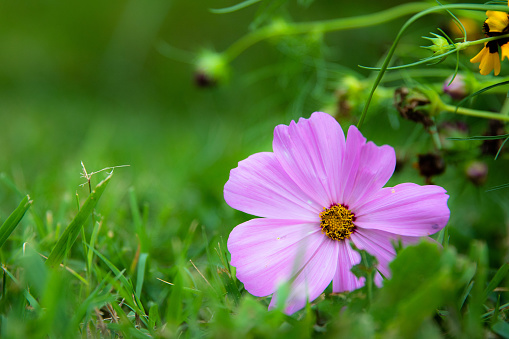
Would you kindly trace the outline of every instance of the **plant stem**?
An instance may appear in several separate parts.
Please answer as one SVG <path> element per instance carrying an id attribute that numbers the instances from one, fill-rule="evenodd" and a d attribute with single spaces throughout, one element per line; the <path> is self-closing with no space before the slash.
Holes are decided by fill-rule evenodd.
<path id="1" fill-rule="evenodd" d="M 452 113 L 464 115 L 477 117 L 482 118 L 500 120 L 509 122 L 509 116 L 496 113 L 478 110 L 461 107 L 457 107 L 452 105 L 445 104 L 441 107 L 446 111 Z"/>
<path id="2" fill-rule="evenodd" d="M 366 15 L 325 21 L 321 21 L 302 23 L 283 23 L 279 28 L 277 24 L 264 27 L 246 35 L 231 45 L 223 54 L 225 58 L 228 62 L 234 59 L 245 50 L 256 43 L 263 40 L 278 36 L 293 35 L 308 33 L 320 33 L 360 28 L 365 27 L 372 26 L 387 22 L 409 14 L 417 13 L 424 10 L 429 9 L 432 5 L 425 3 L 409 3 L 398 6 L 382 11 Z"/>

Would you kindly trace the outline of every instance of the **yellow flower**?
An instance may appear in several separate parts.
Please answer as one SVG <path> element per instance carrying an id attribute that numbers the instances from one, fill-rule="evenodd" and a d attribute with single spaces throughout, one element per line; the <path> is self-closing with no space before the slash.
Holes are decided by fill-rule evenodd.
<path id="1" fill-rule="evenodd" d="M 502 60 L 507 57 L 509 60 L 509 38 L 505 38 L 503 39 L 494 40 L 485 44 L 484 48 L 474 57 L 469 61 L 472 63 L 479 63 L 480 74 L 485 75 L 489 74 L 493 69 L 496 76 L 500 73 L 500 60 L 499 47 L 501 48 Z M 509 33 L 509 16 L 507 12 L 493 11 L 487 11 L 486 14 L 488 18 L 485 21 L 483 26 L 486 37 L 496 37 Z M 508 7 L 509 5 L 509 0 L 508 1 Z"/>
<path id="2" fill-rule="evenodd" d="M 488 30 L 485 29 L 487 33 L 502 33 L 509 26 L 509 22 L 508 15 L 506 12 L 493 11 L 487 11 L 486 14 L 488 17 L 484 24 L 488 26 Z"/>
<path id="3" fill-rule="evenodd" d="M 507 57 L 509 61 L 509 43 L 506 43 L 501 46 L 501 59 L 502 61 Z"/>
<path id="4" fill-rule="evenodd" d="M 479 68 L 482 75 L 488 75 L 493 69 L 496 76 L 500 73 L 500 57 L 498 51 L 498 44 L 496 44 L 496 41 L 491 41 L 486 43 L 484 48 L 474 57 L 469 61 L 472 63 L 476 63 L 480 62 Z M 509 52 L 507 48 L 504 49 Z M 509 46 L 507 44 L 503 46 Z"/>

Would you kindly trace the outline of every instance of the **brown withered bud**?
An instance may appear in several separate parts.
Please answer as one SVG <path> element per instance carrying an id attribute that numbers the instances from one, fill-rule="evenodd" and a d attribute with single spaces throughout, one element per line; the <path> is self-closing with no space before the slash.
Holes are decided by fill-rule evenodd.
<path id="1" fill-rule="evenodd" d="M 337 105 L 337 115 L 341 117 L 349 117 L 351 114 L 352 109 L 352 105 L 349 99 L 348 93 L 345 89 L 341 89 L 336 91 Z"/>
<path id="2" fill-rule="evenodd" d="M 484 140 L 481 146 L 481 153 L 485 155 L 491 155 L 495 156 L 502 145 L 504 139 L 495 139 L 493 140 Z M 506 129 L 505 131 L 504 123 L 498 120 L 489 120 L 489 125 L 487 131 L 482 135 L 487 136 L 493 136 L 506 134 Z"/>
<path id="3" fill-rule="evenodd" d="M 405 87 L 402 87 L 395 90 L 394 97 L 394 104 L 397 109 L 402 117 L 408 120 L 414 121 L 418 123 L 421 123 L 427 128 L 434 124 L 433 120 L 430 118 L 429 114 L 424 106 L 430 104 L 430 100 L 423 94 L 415 90 L 411 90 Z"/>
<path id="4" fill-rule="evenodd" d="M 197 86 L 203 88 L 212 87 L 216 85 L 217 83 L 216 79 L 214 79 L 205 73 L 206 72 L 197 71 L 194 75 L 194 81 L 196 85 Z"/>
<path id="5" fill-rule="evenodd" d="M 425 178 L 426 184 L 431 184 L 431 178 L 438 175 L 442 174 L 445 170 L 446 167 L 444 159 L 440 155 L 433 153 L 428 153 L 426 154 L 418 154 L 418 160 L 417 167 L 419 171 L 419 174 Z"/>

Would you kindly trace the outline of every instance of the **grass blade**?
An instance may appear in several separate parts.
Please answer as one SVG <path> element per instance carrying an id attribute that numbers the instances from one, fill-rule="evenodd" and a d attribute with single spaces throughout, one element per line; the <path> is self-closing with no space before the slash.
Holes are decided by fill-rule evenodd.
<path id="1" fill-rule="evenodd" d="M 484 292 L 485 298 L 487 298 L 490 292 L 491 293 L 506 276 L 509 271 L 509 263 L 504 263 L 506 264 L 502 265 L 488 285 Z"/>
<path id="2" fill-rule="evenodd" d="M 495 186 L 485 191 L 486 192 L 494 191 L 497 190 L 509 187 L 509 183 L 505 183 L 507 184 L 503 184 L 496 186 Z"/>
<path id="3" fill-rule="evenodd" d="M 125 297 L 131 296 L 134 300 L 134 304 L 132 306 L 136 312 L 142 315 L 146 315 L 144 308 L 139 298 L 135 293 L 135 291 L 130 280 L 127 279 L 122 273 L 126 270 L 121 271 L 110 261 L 103 255 L 94 248 L 90 248 L 110 269 L 114 273 L 120 284 L 123 289 L 128 293 Z M 130 305 L 129 304 L 126 300 L 126 305 Z M 122 291 L 119 292 L 122 293 Z"/>
<path id="4" fill-rule="evenodd" d="M 142 253 L 139 260 L 138 265 L 137 277 L 136 288 L 136 294 L 140 299 L 141 297 L 141 293 L 143 285 L 145 272 L 146 262 L 148 257 L 148 253 Z"/>
<path id="5" fill-rule="evenodd" d="M 139 211 L 139 209 L 135 191 L 132 186 L 129 190 L 129 198 L 131 209 L 133 219 L 135 226 L 140 242 L 141 252 L 148 252 L 149 245 L 146 231 L 143 219 Z"/>
<path id="6" fill-rule="evenodd" d="M 462 138 L 458 138 L 454 137 L 447 138 L 448 140 L 459 141 L 481 140 L 495 140 L 509 138 L 509 134 L 502 134 L 504 135 L 485 136 L 474 136 Z"/>
<path id="7" fill-rule="evenodd" d="M 59 264 L 70 249 L 77 238 L 82 227 L 94 209 L 98 201 L 105 189 L 113 173 L 110 173 L 103 181 L 99 183 L 91 193 L 80 210 L 64 232 L 50 254 L 46 263 L 47 265 L 52 266 Z"/>
<path id="8" fill-rule="evenodd" d="M 0 228 L 0 248 L 1 248 L 10 235 L 18 225 L 22 218 L 33 202 L 27 194 L 25 197 L 2 225 Z"/>

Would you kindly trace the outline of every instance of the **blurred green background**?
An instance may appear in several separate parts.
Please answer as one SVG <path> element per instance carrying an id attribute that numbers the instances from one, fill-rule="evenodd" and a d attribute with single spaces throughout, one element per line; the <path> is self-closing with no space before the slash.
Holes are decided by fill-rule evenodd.
<path id="1" fill-rule="evenodd" d="M 196 220 L 212 236 L 226 238 L 233 226 L 250 217 L 232 210 L 223 201 L 222 190 L 230 171 L 238 162 L 254 152 L 271 151 L 273 126 L 322 110 L 336 115 L 337 87 L 346 74 L 362 78 L 373 74 L 356 65 L 376 65 L 390 46 L 405 18 L 381 25 L 349 31 L 326 33 L 323 39 L 305 35 L 263 41 L 249 48 L 231 63 L 229 78 L 209 88 L 197 87 L 194 63 L 202 50 L 222 51 L 246 34 L 258 11 L 258 4 L 231 14 L 213 14 L 208 9 L 232 6 L 236 1 L 132 0 L 107 2 L 94 0 L 85 2 L 0 1 L 0 170 L 4 175 L 0 188 L 0 218 L 5 218 L 19 201 L 20 196 L 7 182 L 13 183 L 21 193 L 29 193 L 34 202 L 34 216 L 25 219 L 16 232 L 14 247 L 30 239 L 48 250 L 59 230 L 69 222 L 76 211 L 75 193 L 83 199 L 88 193 L 80 174 L 82 160 L 89 172 L 116 165 L 131 165 L 117 170 L 100 206 L 108 226 L 100 231 L 105 235 L 108 229 L 119 237 L 120 247 L 132 254 L 136 244 L 128 203 L 128 188 L 135 188 L 141 206 L 147 206 L 147 232 L 153 242 L 151 252 L 170 264 L 171 256 L 167 251 L 173 236 L 185 236 L 192 221 Z M 495 162 L 492 156 L 480 156 L 477 143 L 463 144 L 463 150 L 448 159 L 446 172 L 433 181 L 449 190 L 451 211 L 451 242 L 466 252 L 471 239 L 485 239 L 490 245 L 493 264 L 498 265 L 507 260 L 508 189 L 485 193 L 486 188 L 507 182 L 508 159 L 504 154 Z M 390 98 L 372 107 L 362 130 L 365 136 L 379 145 L 387 143 L 396 148 L 404 166 L 390 181 L 390 185 L 408 181 L 425 184 L 413 166 L 418 154 L 432 151 L 432 143 L 422 127 L 401 119 L 392 105 Z M 352 2 L 303 1 L 283 1 L 269 16 L 296 22 L 331 19 L 371 13 L 407 2 L 359 0 Z M 431 54 L 418 46 L 430 44 L 420 38 L 439 27 L 447 27 L 451 19 L 445 15 L 433 15 L 413 25 L 402 40 L 400 60 L 414 60 Z M 488 182 L 480 188 L 468 181 L 463 172 L 468 161 L 478 158 L 490 164 Z M 453 70 L 454 60 L 434 67 L 444 70 L 439 77 L 417 79 L 440 84 Z M 470 135 L 483 134 L 488 121 L 460 118 L 470 124 Z M 489 94 L 479 105 L 497 110 L 502 106 L 503 98 Z M 48 244 L 33 230 L 36 216 L 43 220 Z M 357 121 L 355 115 L 337 117 L 344 128 Z M 475 72 L 475 66 L 468 64 L 468 54 L 461 63 Z M 484 13 L 470 14 L 479 19 L 480 32 Z M 99 174 L 91 180 L 95 184 L 104 176 Z M 203 253 L 202 245 L 195 248 L 196 253 Z M 439 120 L 459 119 L 450 115 Z"/>

